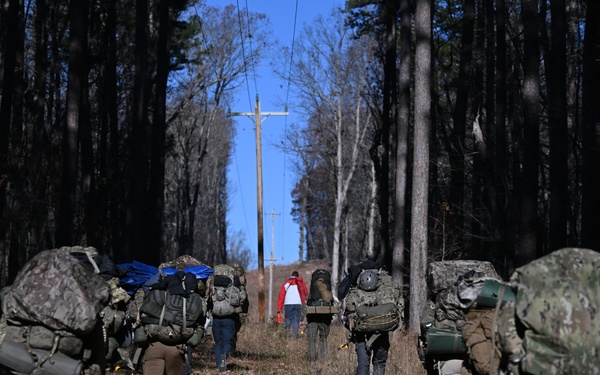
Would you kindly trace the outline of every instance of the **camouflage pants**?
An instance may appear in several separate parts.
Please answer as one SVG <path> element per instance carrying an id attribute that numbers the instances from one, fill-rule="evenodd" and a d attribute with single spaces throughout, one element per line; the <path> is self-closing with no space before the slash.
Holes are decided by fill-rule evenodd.
<path id="1" fill-rule="evenodd" d="M 322 318 L 311 318 L 312 314 L 307 316 L 308 322 L 306 330 L 308 341 L 308 359 L 312 361 L 323 358 L 327 349 L 327 339 L 330 331 L 331 315 L 322 315 Z"/>

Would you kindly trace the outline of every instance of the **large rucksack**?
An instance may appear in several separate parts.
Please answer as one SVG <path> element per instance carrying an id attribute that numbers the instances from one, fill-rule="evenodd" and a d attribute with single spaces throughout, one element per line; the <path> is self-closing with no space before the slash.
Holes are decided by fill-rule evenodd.
<path id="1" fill-rule="evenodd" d="M 516 299 L 502 308 L 497 321 L 498 339 L 504 355 L 508 356 L 509 362 L 519 364 L 520 373 L 535 374 L 598 374 L 598 354 L 600 350 L 600 320 L 598 314 L 600 307 L 600 252 L 579 248 L 563 248 L 516 269 L 509 279 L 516 292 Z"/>
<path id="2" fill-rule="evenodd" d="M 3 298 L 3 316 L 0 330 L 4 339 L 0 353 L 3 353 L 0 363 L 17 371 L 29 373 L 28 369 L 32 367 L 42 368 L 42 373 L 49 374 L 58 373 L 63 374 L 77 373 L 83 362 L 88 366 L 96 365 L 102 369 L 103 343 L 100 313 L 108 303 L 111 296 L 110 286 L 97 274 L 91 271 L 75 257 L 71 255 L 71 249 L 62 248 L 40 252 L 25 264 Z M 44 368 L 48 363 L 54 363 L 60 367 Z"/>
<path id="3" fill-rule="evenodd" d="M 351 330 L 356 332 L 373 333 L 386 332 L 393 331 L 399 327 L 402 317 L 403 304 L 404 304 L 400 288 L 394 283 L 390 274 L 386 271 L 382 269 L 366 269 L 361 272 L 355 285 L 351 285 L 345 298 L 346 308 L 346 314 L 351 318 Z"/>
<path id="4" fill-rule="evenodd" d="M 245 287 L 241 284 L 234 268 L 224 264 L 214 266 L 214 273 L 212 278 L 209 282 L 212 315 L 218 317 L 230 316 L 236 314 L 242 313 L 242 308 L 247 297 Z"/>
<path id="5" fill-rule="evenodd" d="M 143 328 L 136 331 L 135 339 L 137 344 L 141 345 L 146 342 L 159 341 L 168 345 L 185 344 L 196 332 L 197 328 L 203 326 L 206 309 L 205 300 L 197 293 L 198 281 L 194 274 L 187 272 L 179 271 L 179 272 L 165 276 L 146 293 L 139 311 L 141 324 Z"/>
<path id="6" fill-rule="evenodd" d="M 308 298 L 308 306 L 328 306 L 332 304 L 333 300 L 333 296 L 331 290 L 331 275 L 329 271 L 324 269 L 318 269 L 313 272 L 311 277 L 311 281 L 309 293 Z"/>
<path id="7" fill-rule="evenodd" d="M 110 300 L 110 287 L 100 276 L 88 271 L 77 259 L 66 252 L 56 249 L 41 252 L 32 258 L 19 272 L 15 280 L 3 301 L 3 310 L 7 319 L 42 324 L 53 330 L 64 330 L 77 334 L 87 334 L 93 330 L 98 320 L 98 314 Z"/>

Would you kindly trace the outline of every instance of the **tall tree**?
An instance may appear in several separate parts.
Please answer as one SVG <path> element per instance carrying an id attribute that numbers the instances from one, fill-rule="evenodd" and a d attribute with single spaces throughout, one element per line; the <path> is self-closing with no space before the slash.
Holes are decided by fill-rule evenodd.
<path id="1" fill-rule="evenodd" d="M 160 0 L 158 10 L 159 23 L 157 48 L 156 52 L 157 60 L 155 83 L 156 84 L 151 140 L 151 155 L 148 208 L 147 223 L 146 227 L 151 229 L 145 248 L 154 254 L 159 254 L 163 248 L 163 220 L 165 185 L 165 156 L 167 88 L 170 64 L 170 57 L 171 21 L 170 6 L 171 0 Z"/>
<path id="2" fill-rule="evenodd" d="M 550 179 L 549 236 L 549 250 L 559 249 L 567 245 L 567 221 L 569 217 L 568 172 L 568 135 L 567 112 L 567 88 L 566 9 L 565 0 L 551 0 L 551 51 L 545 60 L 548 71 L 546 75 L 549 101 L 548 112 L 548 123 L 550 139 Z"/>
<path id="3" fill-rule="evenodd" d="M 470 85 L 469 75 L 472 69 L 472 59 L 474 46 L 475 0 L 465 0 L 463 10 L 459 73 L 457 80 L 456 100 L 452 120 L 451 140 L 450 145 L 449 156 L 451 175 L 449 199 L 451 206 L 451 210 L 454 214 L 451 217 L 451 226 L 459 233 L 464 232 L 464 222 L 465 176 L 466 172 L 465 167 L 465 158 L 468 153 L 466 149 L 466 127 Z M 462 249 L 463 245 L 457 244 Z"/>
<path id="4" fill-rule="evenodd" d="M 62 139 L 62 168 L 59 217 L 57 225 L 56 246 L 68 246 L 73 245 L 73 228 L 75 224 L 75 215 L 77 176 L 79 131 L 84 90 L 87 86 L 87 72 L 85 68 L 87 55 L 87 36 L 86 29 L 88 9 L 87 0 L 71 2 L 69 6 L 69 68 L 68 72 L 66 121 L 63 126 Z"/>
<path id="5" fill-rule="evenodd" d="M 292 82 L 299 90 L 302 104 L 308 113 L 318 113 L 318 134 L 327 148 L 329 153 L 323 156 L 327 157 L 328 167 L 333 174 L 335 183 L 335 202 L 333 208 L 332 283 L 338 283 L 343 226 L 348 194 L 363 151 L 366 131 L 372 124 L 369 115 L 365 112 L 364 98 L 366 85 L 364 72 L 371 57 L 371 45 L 368 40 L 354 40 L 349 38 L 348 31 L 344 29 L 341 17 L 338 15 L 329 21 L 319 17 L 311 28 L 306 28 L 302 43 L 298 45 L 298 60 L 294 62 L 294 67 L 291 77 Z"/>
<path id="6" fill-rule="evenodd" d="M 495 12 L 496 37 L 495 52 L 496 59 L 495 86 L 495 123 L 496 131 L 494 161 L 494 183 L 497 193 L 494 197 L 490 197 L 490 204 L 494 213 L 496 213 L 494 217 L 498 234 L 500 240 L 500 244 L 497 248 L 500 253 L 492 256 L 497 259 L 503 259 L 505 255 L 503 253 L 507 246 L 502 244 L 507 243 L 507 225 L 505 203 L 508 195 L 507 178 L 508 167 L 507 158 L 507 129 L 506 117 L 507 95 L 506 90 L 507 86 L 506 82 L 507 78 L 506 39 L 506 20 L 507 16 L 505 0 L 497 0 Z"/>
<path id="7" fill-rule="evenodd" d="M 522 167 L 521 172 L 522 188 L 520 200 L 521 215 L 520 220 L 520 226 L 521 230 L 516 261 L 523 265 L 536 258 L 538 227 L 537 205 L 538 201 L 539 151 L 540 95 L 539 76 L 540 60 L 538 16 L 538 0 L 522 0 L 523 44 L 523 51 L 525 51 L 523 58 L 523 122 Z"/>
<path id="8" fill-rule="evenodd" d="M 410 266 L 410 290 L 409 329 L 413 332 L 419 332 L 420 326 L 420 316 L 427 298 L 426 277 L 428 238 L 428 209 L 429 169 L 429 136 L 431 120 L 431 91 L 432 57 L 431 53 L 432 33 L 432 0 L 416 0 L 415 21 L 416 41 L 415 60 L 415 78 L 414 151 L 412 192 Z"/>
<path id="9" fill-rule="evenodd" d="M 593 0 L 587 0 L 587 4 L 583 56 L 583 81 L 582 104 L 582 119 L 583 137 L 582 141 L 583 153 L 582 188 L 582 211 L 581 246 L 597 250 L 600 249 L 600 218 L 600 193 L 600 174 L 598 170 L 600 163 L 600 107 L 597 101 L 600 96 L 600 51 L 600 3 Z"/>
<path id="10" fill-rule="evenodd" d="M 397 57 L 397 52 L 396 25 L 398 18 L 398 0 L 388 0 L 383 3 L 383 22 L 385 26 L 384 41 L 384 60 L 383 73 L 384 77 L 383 92 L 381 143 L 382 146 L 380 163 L 376 164 L 380 166 L 379 177 L 379 200 L 378 205 L 381 219 L 380 232 L 380 248 L 381 258 L 384 264 L 393 264 L 393 253 L 390 241 L 390 164 L 390 141 L 391 129 L 397 124 L 397 71 L 396 67 Z M 391 270 L 389 271 L 396 272 L 401 271 Z"/>
<path id="11" fill-rule="evenodd" d="M 5 18 L 6 22 L 6 34 L 2 36 L 4 41 L 3 46 L 2 57 L 4 61 L 3 67 L 2 96 L 0 102 L 0 238 L 4 240 L 10 218 L 7 211 L 8 205 L 8 191 L 10 184 L 10 180 L 15 177 L 16 168 L 9 153 L 9 143 L 13 123 L 12 119 L 13 115 L 14 89 L 17 61 L 18 47 L 21 42 L 19 40 L 19 15 L 22 14 L 21 8 L 23 4 L 18 0 L 9 0 Z M 12 251 L 8 255 L 8 263 L 5 268 L 9 271 L 8 277 L 11 282 L 17 272 L 19 265 L 19 253 Z M 2 263 L 7 258 L 4 255 Z"/>
<path id="12" fill-rule="evenodd" d="M 401 16 L 399 55 L 400 55 L 398 115 L 396 138 L 396 158 L 394 210 L 394 226 L 393 269 L 392 277 L 396 283 L 402 285 L 406 270 L 405 243 L 406 202 L 408 149 L 408 132 L 410 121 L 410 100 L 412 52 L 412 9 L 410 0 L 400 0 L 400 18 Z"/>
<path id="13" fill-rule="evenodd" d="M 143 227 L 145 220 L 146 186 L 148 179 L 148 148 L 147 144 L 148 124 L 148 105 L 149 101 L 148 78 L 148 23 L 149 19 L 148 0 L 136 0 L 135 35 L 135 78 L 133 90 L 133 102 L 130 138 L 130 163 L 128 202 L 126 217 L 126 234 L 124 238 L 123 253 L 125 259 L 132 258 L 135 245 L 144 244 Z M 160 254 L 155 252 L 145 251 L 139 256 L 141 261 L 151 264 L 159 264 Z"/>

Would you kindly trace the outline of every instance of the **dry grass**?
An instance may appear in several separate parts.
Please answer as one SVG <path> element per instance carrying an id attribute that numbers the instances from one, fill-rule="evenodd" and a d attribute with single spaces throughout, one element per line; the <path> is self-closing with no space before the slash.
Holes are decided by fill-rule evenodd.
<path id="1" fill-rule="evenodd" d="M 271 324 L 247 323 L 240 331 L 238 342 L 237 355 L 228 361 L 228 369 L 230 373 L 252 375 L 338 375 L 351 374 L 355 373 L 356 359 L 353 343 L 346 348 L 339 349 L 340 345 L 346 342 L 347 330 L 340 324 L 333 322 L 328 342 L 328 351 L 326 356 L 323 360 L 311 363 L 306 359 L 307 341 L 304 336 L 295 341 L 284 338 L 282 328 Z M 386 372 L 392 375 L 396 374 L 417 375 L 425 373 L 416 353 L 414 336 L 407 335 L 397 332 L 390 349 Z M 194 354 L 193 375 L 219 374 L 215 367 L 212 337 L 208 339 L 196 349 Z"/>

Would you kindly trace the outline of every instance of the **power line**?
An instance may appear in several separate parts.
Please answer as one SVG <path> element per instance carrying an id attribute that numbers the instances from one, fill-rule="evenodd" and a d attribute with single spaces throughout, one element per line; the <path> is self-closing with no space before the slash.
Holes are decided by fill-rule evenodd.
<path id="1" fill-rule="evenodd" d="M 290 56 L 290 62 L 287 82 L 287 86 L 285 106 L 285 111 L 288 111 L 289 100 L 289 96 L 291 80 L 291 73 L 293 65 L 293 60 L 295 45 L 295 38 L 297 21 L 298 9 L 298 0 L 296 0 L 294 18 L 291 49 Z M 284 122 L 284 145 L 283 149 L 284 153 L 283 164 L 283 173 L 282 196 L 282 212 L 285 212 L 286 184 L 286 175 L 287 153 L 287 115 Z M 286 243 L 285 240 L 285 221 L 282 214 L 282 243 Z"/>
<path id="2" fill-rule="evenodd" d="M 252 103 L 248 78 L 247 63 L 244 44 L 244 38 L 241 17 L 241 13 L 239 5 L 239 0 L 237 0 L 238 20 L 239 27 L 240 31 L 241 44 L 243 60 L 244 68 L 244 73 L 246 84 L 248 96 L 249 104 L 250 108 L 252 108 Z"/>
<path id="3" fill-rule="evenodd" d="M 287 86 L 286 99 L 285 104 L 286 102 L 286 108 L 287 110 L 289 95 L 291 78 L 291 74 L 293 63 L 294 48 L 295 42 L 296 25 L 297 21 L 298 7 L 298 0 L 296 0 L 294 19 L 292 38 L 291 50 L 290 57 L 290 64 L 289 69 Z"/>
<path id="4" fill-rule="evenodd" d="M 246 1 L 246 15 L 248 31 L 250 50 L 251 57 L 253 55 L 252 40 L 252 34 L 250 28 L 250 21 L 249 10 L 247 0 Z M 253 77 L 255 89 L 255 93 L 258 94 L 257 84 L 256 77 L 256 70 L 252 64 L 253 72 Z"/>

